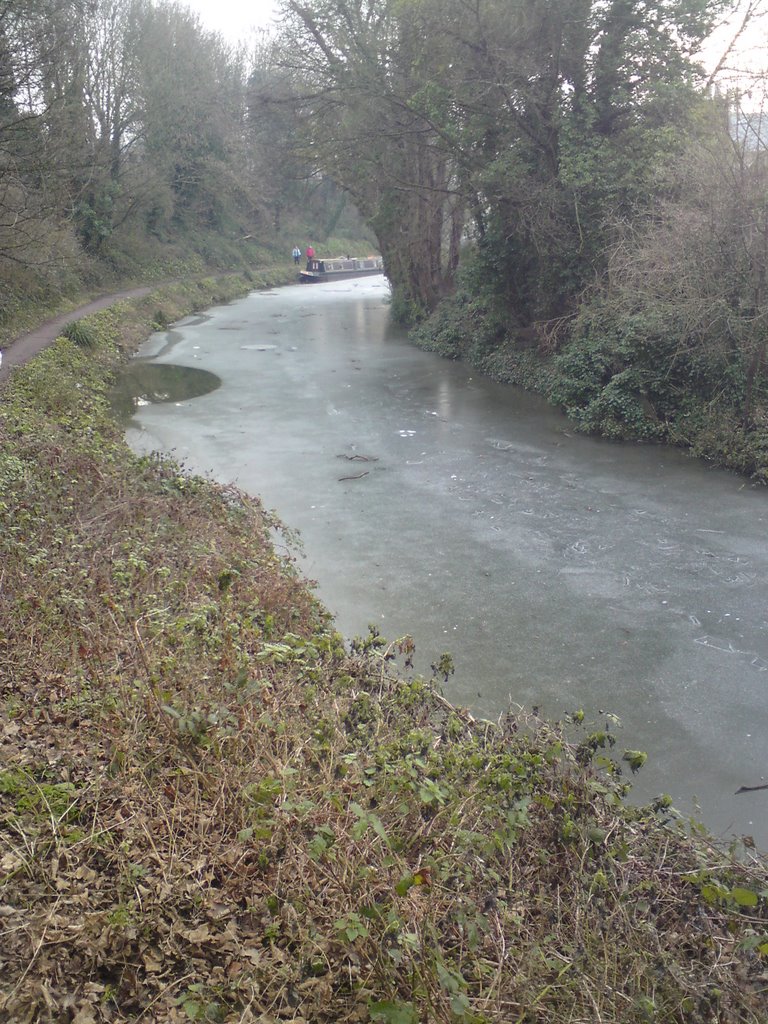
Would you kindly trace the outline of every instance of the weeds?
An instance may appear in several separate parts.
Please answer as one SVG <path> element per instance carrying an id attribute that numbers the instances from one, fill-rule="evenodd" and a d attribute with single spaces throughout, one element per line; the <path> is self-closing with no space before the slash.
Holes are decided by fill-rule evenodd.
<path id="1" fill-rule="evenodd" d="M 95 356 L 64 345 L 13 376 L 0 410 L 0 704 L 0 1016 L 11 1021 L 178 1021 L 432 1022 L 762 1024 L 768 1017 L 768 876 L 759 856 L 719 849 L 677 819 L 667 801 L 641 810 L 624 807 L 621 767 L 641 769 L 643 751 L 614 755 L 611 732 L 572 716 L 584 739 L 573 743 L 560 728 L 517 713 L 486 724 L 444 700 L 434 680 L 397 676 L 396 654 L 410 662 L 412 641 L 388 642 L 374 632 L 347 647 L 289 559 L 278 557 L 269 541 L 274 522 L 253 498 L 191 477 L 165 458 L 134 458 L 123 444 L 103 398 L 120 341 L 113 320 L 100 322 Z M 446 658 L 434 666 L 441 678 L 453 668 Z"/>
<path id="2" fill-rule="evenodd" d="M 62 335 L 70 340 L 80 348 L 87 349 L 93 349 L 96 345 L 96 332 L 85 322 L 81 320 L 75 320 L 66 324 L 62 330 Z"/>

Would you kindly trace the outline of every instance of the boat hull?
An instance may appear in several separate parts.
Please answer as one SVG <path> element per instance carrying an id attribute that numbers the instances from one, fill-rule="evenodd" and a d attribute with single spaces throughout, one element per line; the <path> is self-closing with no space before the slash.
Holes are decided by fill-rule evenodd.
<path id="1" fill-rule="evenodd" d="M 303 283 L 318 283 L 323 281 L 338 280 L 360 277 L 364 277 L 383 273 L 383 259 L 377 255 L 364 258 L 343 257 L 323 259 L 312 258 L 308 262 L 307 268 L 299 272 L 299 281 Z"/>
<path id="2" fill-rule="evenodd" d="M 315 283 L 324 281 L 339 280 L 353 278 L 364 277 L 383 274 L 383 270 L 381 268 L 373 270 L 342 271 L 320 272 L 308 271 L 304 270 L 299 273 L 299 281 L 303 283 Z"/>

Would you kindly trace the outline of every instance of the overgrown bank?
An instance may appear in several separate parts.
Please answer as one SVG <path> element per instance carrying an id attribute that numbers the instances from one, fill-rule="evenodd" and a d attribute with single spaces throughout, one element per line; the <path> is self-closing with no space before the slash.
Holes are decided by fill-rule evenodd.
<path id="1" fill-rule="evenodd" d="M 246 293 L 250 289 L 287 283 L 295 279 L 295 273 L 286 253 L 274 248 L 264 248 L 254 245 L 248 248 L 241 246 L 240 257 L 223 266 L 221 261 L 208 263 L 197 255 L 180 257 L 170 249 L 161 257 L 134 267 L 131 273 L 112 273 L 106 265 L 100 267 L 98 275 L 75 277 L 53 289 L 29 287 L 16 293 L 11 290 L 0 304 L 0 350 L 9 347 L 17 337 L 33 329 L 46 319 L 69 313 L 75 318 L 79 307 L 103 294 L 129 288 L 137 284 L 152 286 L 151 309 L 147 306 L 138 331 L 148 332 L 148 323 L 161 328 L 185 312 L 207 308 L 213 303 L 226 301 Z"/>
<path id="2" fill-rule="evenodd" d="M 582 744 L 568 745 L 557 727 L 508 716 L 496 728 L 448 705 L 430 682 L 408 677 L 408 641 L 388 646 L 373 634 L 347 649 L 291 562 L 277 556 L 269 538 L 274 524 L 254 499 L 184 474 L 170 460 L 132 456 L 109 414 L 106 393 L 121 352 L 132 350 L 159 307 L 172 317 L 170 294 L 98 315 L 84 323 L 80 343 L 66 339 L 14 375 L 0 403 L 0 701 L 0 1016 L 13 1021 L 216 1021 L 553 1022 L 747 1022 L 759 1024 L 767 1017 L 768 872 L 744 850 L 718 851 L 677 823 L 665 799 L 644 810 L 624 808 L 613 758 L 628 771 L 642 760 L 641 752 L 616 752 L 605 730 L 586 731 Z"/>
<path id="3" fill-rule="evenodd" d="M 749 369 L 756 356 L 747 348 L 742 354 L 729 344 L 727 328 L 722 326 L 722 337 L 694 352 L 683 351 L 671 320 L 662 309 L 629 315 L 598 302 L 585 306 L 573 320 L 520 330 L 476 284 L 471 283 L 443 302 L 430 318 L 411 332 L 411 338 L 418 346 L 451 359 L 462 359 L 492 378 L 539 393 L 569 416 L 577 430 L 616 440 L 671 444 L 688 450 L 694 456 L 745 475 L 762 484 L 768 483 L 768 379 L 758 362 L 757 375 L 750 384 Z M 717 335 L 717 324 L 711 324 L 712 335 Z"/>

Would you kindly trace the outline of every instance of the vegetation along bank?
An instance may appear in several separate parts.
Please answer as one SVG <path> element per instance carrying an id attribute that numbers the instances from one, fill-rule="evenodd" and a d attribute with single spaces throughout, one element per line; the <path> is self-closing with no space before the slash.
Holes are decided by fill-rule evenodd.
<path id="1" fill-rule="evenodd" d="M 176 276 L 189 281 L 93 316 L 1 386 L 0 426 L 0 1019 L 15 1022 L 436 1022 L 766 1024 L 768 878 L 763 860 L 741 844 L 724 851 L 677 818 L 665 797 L 641 811 L 621 804 L 623 784 L 645 757 L 582 723 L 582 739 L 568 743 L 557 726 L 510 716 L 496 726 L 474 721 L 408 668 L 409 644 L 368 636 L 347 647 L 291 562 L 274 553 L 271 520 L 255 499 L 190 476 L 168 459 L 133 456 L 108 411 L 109 384 L 123 356 L 154 328 L 262 283 L 257 275 L 215 280 L 204 275 L 287 257 L 294 244 L 360 236 L 358 210 L 386 262 L 396 316 L 421 322 L 431 345 L 475 359 L 503 379 L 552 382 L 552 398 L 608 436 L 677 440 L 760 478 L 765 472 L 765 162 L 728 133 L 733 101 L 710 98 L 692 56 L 720 13 L 720 5 L 684 0 L 649 11 L 642 1 L 424 0 L 374 6 L 284 1 L 281 36 L 249 53 L 228 47 L 181 5 L 131 0 L 0 0 L 0 152 L 0 344 L 89 293 Z"/>
<path id="2" fill-rule="evenodd" d="M 641 810 L 621 803 L 626 774 L 640 767 L 644 754 L 615 748 L 613 737 L 573 718 L 582 739 L 568 743 L 558 726 L 510 715 L 494 726 L 445 702 L 436 681 L 412 677 L 407 639 L 388 643 L 374 633 L 347 646 L 291 561 L 276 554 L 270 538 L 276 524 L 255 499 L 188 474 L 168 459 L 132 455 L 109 411 L 108 389 L 121 360 L 151 328 L 152 310 L 190 310 L 189 288 L 177 288 L 97 314 L 20 370 L 3 386 L 0 422 L 0 1019 L 17 1022 L 219 1021 L 224 1022 L 450 1022 L 763 1024 L 768 1017 L 768 874 L 764 860 L 740 844 L 725 851 L 677 818 L 666 797 Z"/>
<path id="3" fill-rule="evenodd" d="M 461 359 L 495 380 L 537 392 L 566 413 L 577 430 L 613 440 L 675 445 L 717 466 L 737 471 L 759 484 L 768 484 L 768 389 L 763 375 L 753 388 L 748 387 L 748 355 L 736 352 L 725 336 L 712 336 L 712 346 L 689 357 L 677 352 L 678 340 L 668 335 L 663 310 L 651 309 L 629 317 L 616 310 L 586 308 L 563 329 L 569 340 L 561 345 L 548 339 L 544 325 L 522 329 L 511 323 L 483 298 L 461 288 L 424 322 L 411 331 L 411 339 L 420 347 L 454 359 Z"/>
<path id="4" fill-rule="evenodd" d="M 715 27 L 730 16 L 744 38 L 760 26 L 759 6 L 728 0 L 682 0 L 650 6 L 643 0 L 405 0 L 398 3 L 278 0 L 279 26 L 272 35 L 235 47 L 203 27 L 193 10 L 160 0 L 0 0 L 0 255 L 0 347 L 42 317 L 75 305 L 83 293 L 250 266 L 315 243 L 318 253 L 381 252 L 391 284 L 393 315 L 419 327 L 418 341 L 452 356 L 462 355 L 496 377 L 539 389 L 568 413 L 578 428 L 612 438 L 673 443 L 764 483 L 768 477 L 768 175 L 764 67 L 740 68 L 736 49 L 712 57 Z M 329 244 L 332 237 L 371 239 L 362 251 Z"/>
<path id="5" fill-rule="evenodd" d="M 734 51 L 712 59 L 712 29 L 738 5 L 695 0 L 649 6 L 639 0 L 564 0 L 556 5 L 543 0 L 423 0 L 382 6 L 375 18 L 351 16 L 344 0 L 315 5 L 283 0 L 281 65 L 290 77 L 286 92 L 304 117 L 293 144 L 350 192 L 377 239 L 393 288 L 393 312 L 407 322 L 420 322 L 419 342 L 448 355 L 467 357 L 497 378 L 535 387 L 568 413 L 579 429 L 613 438 L 672 443 L 766 483 L 768 479 L 768 221 L 764 61 L 741 69 Z M 742 6 L 732 28 L 752 31 L 752 13 Z"/>

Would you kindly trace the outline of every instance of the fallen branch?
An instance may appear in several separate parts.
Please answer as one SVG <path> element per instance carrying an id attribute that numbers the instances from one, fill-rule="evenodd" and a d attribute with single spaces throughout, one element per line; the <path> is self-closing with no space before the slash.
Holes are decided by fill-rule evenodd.
<path id="1" fill-rule="evenodd" d="M 339 482 L 349 480 L 354 480 L 359 479 L 368 475 L 369 475 L 369 471 L 365 471 L 355 475 L 345 476 L 338 478 Z"/>

